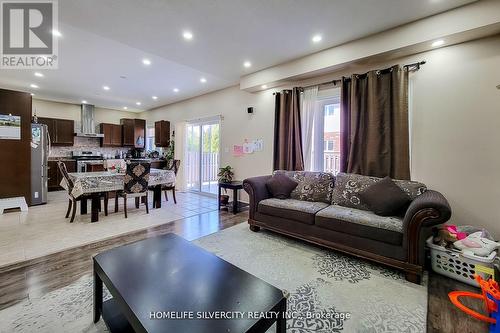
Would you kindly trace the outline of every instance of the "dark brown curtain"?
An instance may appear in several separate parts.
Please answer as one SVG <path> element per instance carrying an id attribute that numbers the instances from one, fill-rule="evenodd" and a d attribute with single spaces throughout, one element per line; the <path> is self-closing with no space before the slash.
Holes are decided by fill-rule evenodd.
<path id="1" fill-rule="evenodd" d="M 304 169 L 301 134 L 300 111 L 300 88 L 294 88 L 291 90 L 285 90 L 275 94 L 275 120 L 274 143 L 274 170 L 297 170 L 299 171 Z"/>
<path id="2" fill-rule="evenodd" d="M 408 72 L 397 65 L 384 70 L 373 71 L 360 75 L 356 74 L 351 77 L 342 79 L 341 110 L 341 145 L 342 151 L 341 166 L 343 171 L 379 177 L 389 176 L 396 179 L 410 179 L 409 156 L 408 101 Z"/>

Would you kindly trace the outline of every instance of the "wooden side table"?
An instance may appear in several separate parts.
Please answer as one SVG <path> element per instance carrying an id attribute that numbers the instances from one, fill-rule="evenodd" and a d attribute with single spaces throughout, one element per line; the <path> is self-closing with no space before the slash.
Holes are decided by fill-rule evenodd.
<path id="1" fill-rule="evenodd" d="M 243 185 L 242 181 L 233 181 L 229 183 L 218 183 L 218 208 L 220 211 L 221 205 L 220 201 L 221 193 L 221 189 L 226 189 L 233 190 L 233 199 L 232 204 L 233 214 L 234 214 L 238 213 L 239 209 L 240 208 L 248 206 L 249 205 L 238 201 L 238 191 L 243 189 Z"/>

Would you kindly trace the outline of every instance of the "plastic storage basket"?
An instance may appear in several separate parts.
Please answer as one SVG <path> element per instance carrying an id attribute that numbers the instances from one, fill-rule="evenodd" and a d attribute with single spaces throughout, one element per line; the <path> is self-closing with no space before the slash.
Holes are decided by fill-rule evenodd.
<path id="1" fill-rule="evenodd" d="M 433 244 L 431 236 L 427 241 L 427 245 L 430 249 L 431 255 L 431 262 L 433 271 L 471 285 L 475 286 L 479 286 L 473 277 L 476 273 L 486 280 L 490 276 L 482 272 L 476 272 L 475 267 L 476 264 L 491 268 L 493 268 L 493 263 L 496 257 L 496 251 L 494 251 L 487 257 L 482 257 L 471 254 L 465 254 L 460 251 L 447 249 L 441 246 Z"/>

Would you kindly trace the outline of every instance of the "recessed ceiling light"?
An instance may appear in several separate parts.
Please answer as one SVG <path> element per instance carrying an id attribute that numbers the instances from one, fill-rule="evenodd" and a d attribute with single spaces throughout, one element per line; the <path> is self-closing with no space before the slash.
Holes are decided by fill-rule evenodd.
<path id="1" fill-rule="evenodd" d="M 312 41 L 315 43 L 317 43 L 321 41 L 322 40 L 322 36 L 318 34 L 319 35 L 315 35 L 312 37 Z"/>
<path id="2" fill-rule="evenodd" d="M 56 37 L 62 37 L 61 31 L 60 33 L 59 31 L 54 29 L 53 31 L 52 29 L 52 34 Z"/>
<path id="3" fill-rule="evenodd" d="M 201 79 L 200 77 L 200 82 L 202 83 L 206 83 L 207 82 L 206 78 L 202 77 Z"/>
<path id="4" fill-rule="evenodd" d="M 44 74 L 43 74 L 39 72 L 35 72 L 34 75 L 37 77 L 44 77 Z"/>
<path id="5" fill-rule="evenodd" d="M 159 98 L 156 96 L 152 96 L 153 101 L 154 100 L 157 100 Z"/>
<path id="6" fill-rule="evenodd" d="M 110 89 L 110 87 L 108 86 L 103 86 L 103 90 L 109 91 Z"/>
<path id="7" fill-rule="evenodd" d="M 173 91 L 174 92 L 176 93 L 180 91 L 179 90 L 178 88 L 174 88 Z"/>
<path id="8" fill-rule="evenodd" d="M 251 67 L 252 65 L 250 61 L 245 61 L 243 64 L 244 67 L 247 68 Z"/>
<path id="9" fill-rule="evenodd" d="M 434 41 L 431 45 L 432 47 L 436 47 L 440 46 L 444 44 L 444 40 L 441 39 L 439 40 Z"/>
<path id="10" fill-rule="evenodd" d="M 142 63 L 147 66 L 151 65 L 151 60 L 146 58 L 142 60 Z"/>
<path id="11" fill-rule="evenodd" d="M 136 102 L 136 105 L 139 106 L 143 103 L 140 102 Z"/>
<path id="12" fill-rule="evenodd" d="M 184 31 L 182 36 L 184 36 L 182 37 L 186 40 L 192 40 L 193 38 L 193 34 L 189 31 Z"/>
<path id="13" fill-rule="evenodd" d="M 35 96 L 35 94 L 33 93 L 31 93 L 31 96 Z"/>
<path id="14" fill-rule="evenodd" d="M 87 104 L 87 101 L 86 100 L 82 100 L 81 103 L 83 104 Z"/>
<path id="15" fill-rule="evenodd" d="M 263 89 L 267 89 L 267 84 L 266 86 L 265 84 L 260 87 Z"/>
<path id="16" fill-rule="evenodd" d="M 128 107 L 126 106 L 123 107 L 124 110 L 128 110 Z"/>
<path id="17" fill-rule="evenodd" d="M 39 86 L 35 84 L 30 84 L 31 89 L 32 88 L 36 88 L 35 89 L 39 88 Z"/>

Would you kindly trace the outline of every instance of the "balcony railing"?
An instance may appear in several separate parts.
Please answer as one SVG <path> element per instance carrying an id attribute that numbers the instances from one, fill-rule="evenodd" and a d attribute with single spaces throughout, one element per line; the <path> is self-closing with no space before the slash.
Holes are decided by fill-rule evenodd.
<path id="1" fill-rule="evenodd" d="M 340 152 L 336 152 L 326 151 L 324 153 L 324 165 L 323 170 L 326 172 L 332 173 L 335 175 L 339 174 L 340 168 Z"/>

